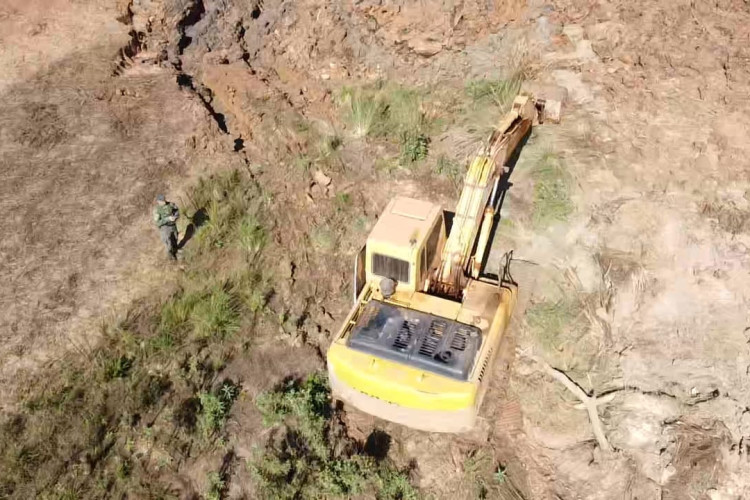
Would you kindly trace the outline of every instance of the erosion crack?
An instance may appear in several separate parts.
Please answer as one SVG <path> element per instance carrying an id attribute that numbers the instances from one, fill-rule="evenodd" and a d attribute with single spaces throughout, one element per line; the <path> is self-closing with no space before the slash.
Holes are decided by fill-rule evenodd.
<path id="1" fill-rule="evenodd" d="M 194 82 L 193 77 L 185 73 L 181 72 L 178 73 L 176 81 L 180 87 L 188 90 L 197 96 L 205 108 L 223 133 L 229 134 L 224 115 L 216 111 L 211 103 L 212 97 L 212 91 L 208 88 L 204 86 L 197 88 Z M 234 150 L 238 151 L 242 148 Z M 235 147 L 237 144 L 235 140 Z"/>

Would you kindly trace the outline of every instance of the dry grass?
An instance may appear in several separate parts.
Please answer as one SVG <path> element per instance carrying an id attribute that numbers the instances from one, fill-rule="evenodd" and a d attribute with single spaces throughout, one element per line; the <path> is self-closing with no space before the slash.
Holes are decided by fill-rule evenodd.
<path id="1" fill-rule="evenodd" d="M 534 185 L 534 192 L 532 222 L 536 228 L 542 229 L 556 223 L 564 222 L 576 210 L 569 193 L 571 181 L 571 177 L 565 168 L 564 163 L 560 156 L 552 152 L 545 152 L 541 156 L 531 172 Z"/>
<path id="2" fill-rule="evenodd" d="M 720 229 L 733 235 L 750 232 L 750 211 L 739 209 L 733 202 L 724 203 L 713 201 L 704 201 L 699 208 L 702 215 L 712 220 Z"/>

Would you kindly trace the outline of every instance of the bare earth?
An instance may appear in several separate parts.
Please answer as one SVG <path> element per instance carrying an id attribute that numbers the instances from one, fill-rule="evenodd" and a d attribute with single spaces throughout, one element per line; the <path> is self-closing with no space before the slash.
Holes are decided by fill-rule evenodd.
<path id="1" fill-rule="evenodd" d="M 739 0 L 716 1 L 507 2 L 268 0 L 264 1 L 168 0 L 101 2 L 93 0 L 5 1 L 0 7 L 0 170 L 0 211 L 5 217 L 0 251 L 0 409 L 16 406 L 20 380 L 63 355 L 97 343 L 100 322 L 178 276 L 179 269 L 167 267 L 148 215 L 154 195 L 163 191 L 178 200 L 197 177 L 231 167 L 249 169 L 272 196 L 278 224 L 273 238 L 281 248 L 308 244 L 303 235 L 321 222 L 310 178 L 293 180 L 291 164 L 266 164 L 279 150 L 295 154 L 308 146 L 278 123 L 292 110 L 323 127 L 340 130 L 334 95 L 342 87 L 385 79 L 432 90 L 436 115 L 451 116 L 451 95 L 462 93 L 466 80 L 504 77 L 521 66 L 529 90 L 549 89 L 566 98 L 561 125 L 543 125 L 529 140 L 516 167 L 502 214 L 514 223 L 498 231 L 494 256 L 514 247 L 516 257 L 534 263 L 528 308 L 573 297 L 582 304 L 573 331 L 545 343 L 520 311 L 497 366 L 478 430 L 467 436 L 424 435 L 351 412 L 347 424 L 352 436 L 364 439 L 374 427 L 390 433 L 392 458 L 401 464 L 416 461 L 419 486 L 439 498 L 475 498 L 466 484 L 467 461 L 479 449 L 501 464 L 527 498 L 737 499 L 750 497 L 750 316 L 750 4 Z M 312 370 L 321 363 L 316 356 L 348 309 L 349 264 L 362 234 L 350 234 L 336 246 L 334 268 L 296 263 L 279 295 L 292 304 L 316 304 L 312 315 L 323 335 L 312 346 L 267 349 L 264 357 L 233 365 L 252 393 L 295 370 Z M 394 193 L 430 198 L 450 207 L 455 200 L 454 184 L 427 171 L 380 171 L 374 148 L 344 140 L 341 169 L 331 174 L 335 191 L 351 193 L 364 219 L 371 221 Z M 567 219 L 541 229 L 533 224 L 534 165 L 552 152 L 570 174 L 573 211 Z M 612 393 L 597 409 L 610 450 L 597 446 L 587 414 L 559 382 L 545 374 L 537 358 L 564 372 L 590 395 Z M 432 140 L 430 156 L 446 153 L 463 162 L 479 144 L 464 122 L 451 122 Z M 260 423 L 249 403 L 233 409 L 233 444 L 240 459 L 249 457 Z M 238 468 L 228 496 L 238 498 L 252 490 L 247 472 Z M 291 267 L 282 254 L 279 268 Z"/>

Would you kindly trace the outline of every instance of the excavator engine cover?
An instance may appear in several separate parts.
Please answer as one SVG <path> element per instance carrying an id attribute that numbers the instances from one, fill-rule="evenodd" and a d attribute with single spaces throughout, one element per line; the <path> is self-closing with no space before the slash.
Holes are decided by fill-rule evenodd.
<path id="1" fill-rule="evenodd" d="M 363 313 L 363 318 L 354 329 L 348 343 L 350 348 L 426 371 L 464 381 L 468 379 L 482 342 L 482 335 L 478 328 L 437 316 L 384 303 L 373 299 L 367 305 Z"/>

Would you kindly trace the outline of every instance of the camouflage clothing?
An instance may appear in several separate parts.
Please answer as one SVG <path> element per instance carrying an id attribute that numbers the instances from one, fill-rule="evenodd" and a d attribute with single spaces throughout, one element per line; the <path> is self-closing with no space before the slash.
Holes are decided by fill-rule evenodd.
<path id="1" fill-rule="evenodd" d="M 170 202 L 163 204 L 159 204 L 155 207 L 153 216 L 155 224 L 160 228 L 165 225 L 176 225 L 176 220 L 179 216 L 179 210 L 175 203 Z M 175 221 L 171 220 L 171 216 L 175 218 Z"/>
<path id="2" fill-rule="evenodd" d="M 164 204 L 159 204 L 154 208 L 153 219 L 160 232 L 160 237 L 166 248 L 170 258 L 174 260 L 177 256 L 178 244 L 178 234 L 176 226 L 176 221 L 179 216 L 179 208 L 173 203 L 169 202 Z"/>

